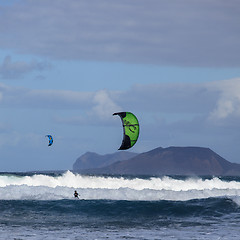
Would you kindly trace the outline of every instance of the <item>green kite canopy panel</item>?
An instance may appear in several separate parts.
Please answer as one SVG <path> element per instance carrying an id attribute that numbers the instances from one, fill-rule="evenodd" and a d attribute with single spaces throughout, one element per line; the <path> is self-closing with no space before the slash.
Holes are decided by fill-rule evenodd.
<path id="1" fill-rule="evenodd" d="M 122 143 L 119 149 L 117 150 L 125 150 L 131 148 L 137 141 L 139 134 L 139 124 L 138 120 L 134 114 L 130 112 L 117 112 L 119 113 L 115 113 L 112 115 L 117 115 L 121 118 L 123 126 L 123 138 Z"/>

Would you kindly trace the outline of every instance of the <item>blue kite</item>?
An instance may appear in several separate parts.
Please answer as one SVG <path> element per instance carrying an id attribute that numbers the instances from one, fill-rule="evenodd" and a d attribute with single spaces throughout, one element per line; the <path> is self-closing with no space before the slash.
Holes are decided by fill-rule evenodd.
<path id="1" fill-rule="evenodd" d="M 49 142 L 48 146 L 51 146 L 53 143 L 53 139 L 51 135 L 46 135 L 47 138 L 48 136 Z"/>

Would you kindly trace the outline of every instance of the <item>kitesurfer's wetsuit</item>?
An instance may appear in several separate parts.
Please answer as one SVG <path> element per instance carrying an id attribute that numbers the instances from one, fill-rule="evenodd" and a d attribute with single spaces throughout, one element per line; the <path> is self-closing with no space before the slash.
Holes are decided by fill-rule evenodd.
<path id="1" fill-rule="evenodd" d="M 74 197 L 77 198 L 78 198 L 79 193 L 78 195 L 77 191 L 74 192 Z"/>

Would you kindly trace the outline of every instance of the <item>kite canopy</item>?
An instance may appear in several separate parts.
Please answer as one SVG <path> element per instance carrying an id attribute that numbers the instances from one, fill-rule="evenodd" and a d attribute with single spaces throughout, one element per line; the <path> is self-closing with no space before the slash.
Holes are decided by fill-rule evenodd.
<path id="1" fill-rule="evenodd" d="M 135 115 L 130 112 L 120 112 L 112 114 L 115 115 L 119 115 L 122 121 L 123 127 L 123 138 L 122 143 L 119 149 L 117 150 L 125 150 L 131 148 L 137 141 L 139 134 L 139 124 L 138 120 Z"/>
<path id="2" fill-rule="evenodd" d="M 49 142 L 48 146 L 51 146 L 53 143 L 53 139 L 51 135 L 46 135 L 47 138 L 48 136 Z"/>

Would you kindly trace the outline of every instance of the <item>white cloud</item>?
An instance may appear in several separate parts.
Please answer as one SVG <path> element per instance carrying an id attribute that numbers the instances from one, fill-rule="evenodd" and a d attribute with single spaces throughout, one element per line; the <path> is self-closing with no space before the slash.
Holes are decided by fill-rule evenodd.
<path id="1" fill-rule="evenodd" d="M 30 108 L 34 110 L 40 109 L 45 110 L 49 109 L 67 111 L 73 110 L 79 114 L 77 115 L 68 115 L 68 117 L 61 117 L 56 116 L 54 117 L 57 122 L 67 123 L 74 124 L 79 124 L 86 123 L 95 124 L 102 121 L 105 122 L 109 120 L 112 116 L 115 111 L 120 111 L 121 107 L 116 103 L 113 96 L 116 95 L 112 92 L 107 90 L 102 90 L 94 92 L 82 92 L 63 90 L 38 90 L 15 87 L 8 86 L 4 84 L 0 84 L 0 96 L 2 96 L 2 100 L 0 103 L 0 107 L 3 106 L 6 108 L 14 108 L 21 109 Z"/>
<path id="2" fill-rule="evenodd" d="M 113 112 L 120 111 L 131 111 L 140 113 L 144 116 L 148 116 L 146 112 L 158 120 L 159 117 L 171 122 L 182 120 L 191 120 L 200 116 L 206 120 L 219 120 L 234 117 L 240 118 L 240 79 L 232 79 L 224 81 L 218 81 L 211 83 L 201 83 L 195 84 L 181 83 L 137 85 L 126 91 L 111 91 L 106 89 L 94 92 L 84 92 L 60 90 L 40 90 L 12 87 L 0 83 L 0 106 L 7 108 L 18 108 L 49 109 L 67 111 L 74 110 L 67 118 L 55 117 L 60 121 L 71 122 L 76 124 L 77 122 L 94 123 L 110 120 Z"/>
<path id="3" fill-rule="evenodd" d="M 65 117 L 57 117 L 56 120 L 57 122 L 61 123 L 77 125 L 79 124 L 90 125 L 103 125 L 112 121 L 112 114 L 117 111 L 121 111 L 123 109 L 118 105 L 117 105 L 113 97 L 114 93 L 105 89 L 104 90 L 100 90 L 93 93 L 92 94 L 85 102 L 88 106 L 88 108 L 84 109 L 85 110 L 78 113 L 80 114 L 77 115 Z"/>
<path id="4" fill-rule="evenodd" d="M 240 117 L 240 78 L 236 78 L 236 79 L 227 80 L 214 82 L 208 84 L 209 88 L 209 90 L 214 92 L 218 92 L 219 97 L 216 103 L 216 106 L 210 114 L 209 119 L 212 120 L 218 120 L 225 119 L 229 117 L 234 116 Z"/>
<path id="5" fill-rule="evenodd" d="M 232 101 L 228 99 L 220 99 L 218 102 L 217 107 L 210 115 L 210 119 L 222 119 L 227 117 L 234 112 L 234 110 L 233 101 Z"/>
<path id="6" fill-rule="evenodd" d="M 121 107 L 116 104 L 111 97 L 109 91 L 105 90 L 101 90 L 96 92 L 93 98 L 93 102 L 95 105 L 92 110 L 91 114 L 96 115 L 102 119 L 106 120 L 106 118 L 108 118 L 112 117 L 112 114 L 117 111 L 121 111 Z M 107 117 L 108 116 L 110 117 Z"/>

